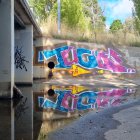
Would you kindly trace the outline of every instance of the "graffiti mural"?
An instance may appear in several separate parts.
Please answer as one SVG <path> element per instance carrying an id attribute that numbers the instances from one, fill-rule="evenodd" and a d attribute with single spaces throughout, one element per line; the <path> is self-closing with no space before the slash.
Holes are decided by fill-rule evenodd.
<path id="1" fill-rule="evenodd" d="M 66 70 L 74 76 L 79 76 L 77 75 L 92 73 L 93 68 L 98 70 L 97 73 L 101 74 L 105 71 L 108 71 L 112 73 L 127 73 L 131 74 L 136 72 L 136 70 L 134 68 L 126 67 L 123 61 L 122 55 L 112 48 L 108 48 L 105 50 L 91 50 L 84 48 L 77 48 L 73 46 L 61 46 L 61 47 L 53 49 L 54 50 L 48 50 L 42 49 L 44 50 L 38 49 L 37 54 L 37 63 L 40 64 L 44 63 L 46 61 L 50 61 L 48 60 L 55 56 L 56 62 L 57 60 L 54 71 L 60 70 L 61 69 Z"/>
<path id="2" fill-rule="evenodd" d="M 65 87 L 63 88 L 55 86 L 51 86 L 54 90 L 56 97 L 55 95 L 56 100 L 55 101 L 43 96 L 41 96 L 41 93 L 37 98 L 37 100 L 38 108 L 43 109 L 49 109 L 49 108 L 61 111 L 62 112 L 73 112 L 76 110 L 83 111 L 81 110 L 93 109 L 97 109 L 102 108 L 119 105 L 126 101 L 127 99 L 122 97 L 124 97 L 130 94 L 135 93 L 135 89 L 125 88 L 121 88 L 123 89 L 116 88 L 108 89 L 104 91 L 100 91 L 94 90 L 96 91 L 90 90 L 89 91 L 86 87 L 80 86 L 72 86 L 65 88 Z"/>
<path id="3" fill-rule="evenodd" d="M 25 69 L 25 71 L 27 71 L 27 67 L 26 67 L 25 63 L 29 63 L 29 61 L 27 61 L 25 56 L 23 54 L 22 47 L 20 48 L 17 46 L 15 49 L 15 65 L 16 69 L 20 68 L 21 69 Z"/>

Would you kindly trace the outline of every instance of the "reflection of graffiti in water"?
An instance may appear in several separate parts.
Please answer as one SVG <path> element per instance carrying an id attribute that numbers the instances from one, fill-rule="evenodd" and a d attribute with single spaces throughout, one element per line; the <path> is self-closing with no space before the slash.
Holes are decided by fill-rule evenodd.
<path id="1" fill-rule="evenodd" d="M 22 46 L 20 49 L 18 46 L 15 48 L 15 65 L 17 69 L 20 68 L 21 69 L 25 69 L 26 72 L 27 70 L 25 63 L 25 62 L 28 63 L 30 62 L 25 59 L 27 57 L 23 56 Z"/>
<path id="2" fill-rule="evenodd" d="M 125 89 L 113 89 L 106 91 L 98 92 L 98 96 L 96 100 L 96 104 L 97 108 L 103 108 L 107 107 L 120 105 L 122 103 L 128 100 L 125 98 L 125 95 L 134 93 L 136 92 L 135 89 L 131 89 L 127 88 Z"/>
<path id="3" fill-rule="evenodd" d="M 24 100 L 22 99 L 18 105 L 15 110 L 15 115 L 17 121 L 24 113 L 25 115 L 25 112 L 29 107 L 26 106 L 27 98 L 27 96 Z"/>
<path id="4" fill-rule="evenodd" d="M 68 111 L 72 112 L 75 110 L 80 110 L 93 109 L 102 108 L 119 105 L 125 101 L 127 99 L 122 97 L 124 96 L 131 93 L 135 93 L 135 89 L 131 89 L 127 88 L 121 89 L 116 88 L 110 89 L 106 91 L 88 91 L 84 89 L 84 91 L 81 90 L 79 93 L 71 93 L 73 92 L 70 88 L 72 87 L 64 89 L 58 89 L 60 88 L 55 89 L 55 93 L 57 96 L 57 100 L 55 101 L 53 101 L 43 96 L 38 96 L 38 104 L 39 108 L 45 109 L 50 108 L 58 110 L 64 112 L 68 112 Z"/>
<path id="5" fill-rule="evenodd" d="M 102 73 L 103 72 L 99 70 L 105 70 L 109 71 L 113 73 L 129 73 L 131 74 L 136 72 L 136 70 L 132 68 L 128 67 L 125 66 L 122 57 L 118 52 L 111 48 L 107 48 L 106 50 L 91 50 L 83 48 L 76 48 L 72 46 L 62 46 L 62 47 L 51 50 L 44 50 L 38 51 L 38 63 L 42 64 L 41 63 L 55 56 L 57 61 L 57 65 L 55 66 L 55 70 L 63 69 L 67 69 L 70 74 L 70 72 L 74 75 L 72 76 L 77 76 L 83 74 L 91 73 L 90 69 L 91 70 L 96 68 L 100 72 L 98 73 Z M 73 58 L 70 58 L 70 54 L 71 56 Z"/>

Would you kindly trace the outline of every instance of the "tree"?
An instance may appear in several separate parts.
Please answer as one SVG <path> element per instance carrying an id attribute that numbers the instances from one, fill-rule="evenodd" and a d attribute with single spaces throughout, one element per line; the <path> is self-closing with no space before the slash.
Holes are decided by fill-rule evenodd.
<path id="1" fill-rule="evenodd" d="M 85 24 L 86 24 L 86 20 L 84 19 L 86 19 L 83 11 L 83 7 L 82 0 L 61 0 L 61 21 L 67 24 L 68 26 L 72 28 L 75 27 L 79 27 L 84 28 Z M 54 5 L 54 10 L 53 12 L 56 17 L 57 13 L 57 2 L 55 6 Z"/>
<path id="2" fill-rule="evenodd" d="M 56 0 L 29 0 L 29 3 L 31 7 L 32 8 L 34 13 L 35 13 L 36 18 L 40 21 L 44 21 L 47 20 L 47 16 L 48 17 L 50 13 L 53 8 L 53 5 L 58 1 Z"/>
<path id="3" fill-rule="evenodd" d="M 128 31 L 126 32 L 133 33 L 134 33 L 135 28 L 134 27 L 134 18 L 127 18 L 124 23 L 123 26 L 124 29 Z"/>
<path id="4" fill-rule="evenodd" d="M 126 41 L 127 34 L 130 33 L 134 34 L 135 32 L 134 22 L 135 22 L 134 18 L 127 18 L 124 23 L 123 26 L 124 40 Z"/>
<path id="5" fill-rule="evenodd" d="M 110 31 L 113 33 L 114 33 L 120 30 L 121 29 L 123 29 L 123 25 L 121 21 L 122 20 L 114 20 L 110 27 Z"/>
<path id="6" fill-rule="evenodd" d="M 140 34 L 140 19 L 136 17 L 135 18 L 135 28 L 138 34 Z"/>
<path id="7" fill-rule="evenodd" d="M 135 26 L 137 30 L 139 33 L 140 35 L 140 0 L 133 0 L 135 9 L 134 13 L 135 21 Z"/>
<path id="8" fill-rule="evenodd" d="M 98 4 L 98 1 L 96 0 L 61 0 L 61 22 L 65 23 L 68 27 L 73 28 L 88 29 L 86 28 L 90 27 L 91 31 L 92 29 L 95 35 L 95 39 L 98 31 L 103 29 L 105 26 L 105 18 L 101 9 Z M 57 0 L 29 0 L 30 4 L 34 11 L 36 16 L 39 21 L 46 21 L 49 15 L 55 19 L 56 17 L 57 19 Z"/>
<path id="9" fill-rule="evenodd" d="M 106 18 L 103 16 L 103 12 L 100 6 L 99 5 L 97 0 L 83 0 L 84 6 L 84 11 L 86 16 L 90 18 L 90 24 L 91 30 L 93 30 L 95 37 L 95 42 L 96 40 L 97 32 L 102 31 L 105 29 L 105 22 Z"/>
<path id="10" fill-rule="evenodd" d="M 133 0 L 135 9 L 135 13 L 138 18 L 140 19 L 140 0 Z"/>
<path id="11" fill-rule="evenodd" d="M 84 27 L 86 23 L 85 16 L 83 10 L 83 5 L 82 0 L 61 0 L 61 21 L 65 23 L 70 27 L 72 28 L 75 27 L 79 27 L 84 28 Z M 33 10 L 36 16 L 39 21 L 46 21 L 49 15 L 51 15 L 55 17 L 53 18 L 57 18 L 57 0 L 28 0 L 32 8 L 33 6 Z"/>

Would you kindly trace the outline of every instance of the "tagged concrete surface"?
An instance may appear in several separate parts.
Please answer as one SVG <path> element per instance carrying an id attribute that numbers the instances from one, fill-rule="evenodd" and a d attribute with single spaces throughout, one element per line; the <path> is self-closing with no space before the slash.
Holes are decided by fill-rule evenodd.
<path id="1" fill-rule="evenodd" d="M 121 55 L 122 57 L 121 58 L 125 64 L 129 65 L 133 68 L 136 69 L 136 76 L 135 74 L 131 74 L 128 76 L 128 72 L 126 75 L 124 74 L 121 75 L 124 79 L 129 77 L 129 78 L 133 79 L 135 76 L 139 78 L 140 74 L 139 53 L 139 48 L 134 47 L 122 46 L 113 46 L 108 44 L 107 46 L 99 44 L 91 43 L 75 42 L 66 40 L 48 39 L 50 38 L 41 37 L 43 38 L 38 38 L 34 43 L 34 78 L 46 78 L 48 75 L 49 71 L 47 65 L 51 61 L 59 65 L 64 66 L 64 69 L 55 69 L 54 76 L 54 77 L 58 78 L 63 77 L 72 77 L 73 74 L 70 72 L 74 71 L 74 76 L 76 71 L 70 70 L 65 69 L 64 63 L 68 66 L 71 66 L 71 64 L 75 64 L 80 62 L 80 65 L 84 66 L 84 69 L 86 64 L 89 64 L 89 66 L 85 68 L 88 68 L 94 66 L 96 67 L 96 63 L 93 65 L 93 60 L 95 60 L 96 59 L 91 59 L 91 52 L 95 52 L 92 50 L 103 50 L 103 52 L 106 52 L 104 56 L 102 54 L 104 53 L 99 53 L 99 59 L 97 59 L 102 61 L 103 62 L 101 59 L 102 58 L 106 58 L 110 51 L 107 50 L 107 48 L 112 48 L 114 51 L 119 53 L 120 55 L 116 55 L 117 57 Z M 92 74 L 86 74 L 86 76 L 92 76 L 93 79 L 96 75 L 105 75 L 109 73 L 114 76 L 114 72 L 109 70 L 112 66 L 111 64 L 107 69 L 107 71 L 105 70 L 106 68 L 102 65 L 97 65 L 103 70 L 101 71 L 95 68 L 92 72 Z M 88 55 L 83 54 L 81 58 L 81 50 L 79 53 L 79 48 L 85 48 L 88 53 Z M 64 50 L 61 49 L 65 46 L 66 47 L 67 46 L 68 48 Z M 72 59 L 71 55 L 76 56 Z M 114 55 L 117 53 L 113 53 L 114 58 L 116 58 Z M 62 54 L 60 54 L 60 50 L 62 50 Z M 92 60 L 90 64 L 89 58 Z M 109 64 L 107 62 L 103 64 Z M 120 73 L 116 75 L 120 76 Z M 108 61 L 109 56 L 106 60 Z M 117 69 L 116 65 L 114 68 Z M 45 58 L 45 64 L 44 62 L 43 64 L 44 60 Z M 96 57 L 96 53 L 92 53 L 95 54 Z M 80 59 L 80 61 L 76 61 Z M 70 47 L 73 46 L 74 48 Z M 119 59 L 114 59 L 117 60 Z"/>

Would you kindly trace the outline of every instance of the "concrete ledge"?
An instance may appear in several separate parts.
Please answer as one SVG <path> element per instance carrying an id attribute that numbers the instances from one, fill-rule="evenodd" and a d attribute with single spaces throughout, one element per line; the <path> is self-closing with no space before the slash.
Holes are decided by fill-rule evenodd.
<path id="1" fill-rule="evenodd" d="M 42 83 L 52 85 L 58 85 L 60 86 L 64 85 L 62 86 L 66 85 L 64 86 L 69 85 L 77 85 L 88 86 L 92 86 L 101 87 L 99 86 L 106 87 L 135 87 L 139 86 L 132 81 L 127 81 L 119 79 L 110 79 L 102 78 L 86 79 L 82 79 L 70 78 L 68 79 L 57 79 L 45 80 L 41 79 L 43 80 L 37 80 L 33 82 L 36 83 Z"/>
<path id="2" fill-rule="evenodd" d="M 10 99 L 11 98 L 11 94 L 10 87 L 10 85 L 11 87 L 10 82 L 0 82 L 0 99 Z"/>
<path id="3" fill-rule="evenodd" d="M 25 87 L 30 87 L 34 84 L 30 82 L 16 82 L 15 85 L 17 86 L 24 87 L 27 86 Z"/>
<path id="4" fill-rule="evenodd" d="M 33 80 L 45 80 L 47 78 L 41 78 L 35 77 L 37 78 L 33 78 Z"/>

